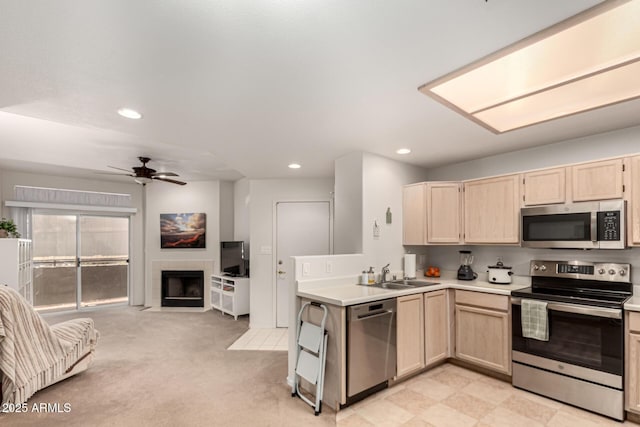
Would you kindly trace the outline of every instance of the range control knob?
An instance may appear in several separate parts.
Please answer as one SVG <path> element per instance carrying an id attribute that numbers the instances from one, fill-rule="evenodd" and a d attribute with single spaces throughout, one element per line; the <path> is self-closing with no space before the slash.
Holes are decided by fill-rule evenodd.
<path id="1" fill-rule="evenodd" d="M 542 265 L 540 268 L 541 271 L 546 271 L 546 269 L 547 269 L 545 265 Z"/>
<path id="2" fill-rule="evenodd" d="M 620 276 L 625 276 L 626 274 L 626 270 L 623 269 L 619 271 Z"/>
<path id="3" fill-rule="evenodd" d="M 603 275 L 605 273 L 605 269 L 601 268 L 599 269 L 598 270 L 598 274 Z"/>
<path id="4" fill-rule="evenodd" d="M 539 266 L 534 264 L 533 268 L 536 272 L 537 271 L 541 268 Z"/>
<path id="5" fill-rule="evenodd" d="M 611 269 L 608 271 L 609 275 L 615 275 L 616 273 L 617 272 L 613 269 Z"/>

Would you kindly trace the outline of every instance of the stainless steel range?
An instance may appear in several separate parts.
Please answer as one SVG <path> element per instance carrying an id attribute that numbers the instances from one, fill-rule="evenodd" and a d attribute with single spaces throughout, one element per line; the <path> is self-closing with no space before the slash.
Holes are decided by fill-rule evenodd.
<path id="1" fill-rule="evenodd" d="M 629 264 L 581 262 L 577 261 L 531 261 L 530 268 L 532 287 L 512 292 L 512 385 L 620 420 L 624 419 L 623 373 L 624 369 L 624 326 L 623 305 L 632 294 L 631 269 Z M 531 326 L 532 307 L 536 308 L 535 323 L 540 320 L 548 335 L 532 333 Z"/>

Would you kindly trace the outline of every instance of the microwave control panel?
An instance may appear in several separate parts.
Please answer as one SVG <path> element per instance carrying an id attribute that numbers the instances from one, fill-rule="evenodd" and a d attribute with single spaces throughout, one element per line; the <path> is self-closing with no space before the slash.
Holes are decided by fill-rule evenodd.
<path id="1" fill-rule="evenodd" d="M 598 241 L 617 241 L 621 239 L 622 235 L 620 228 L 620 211 L 602 211 L 597 213 L 598 223 Z"/>

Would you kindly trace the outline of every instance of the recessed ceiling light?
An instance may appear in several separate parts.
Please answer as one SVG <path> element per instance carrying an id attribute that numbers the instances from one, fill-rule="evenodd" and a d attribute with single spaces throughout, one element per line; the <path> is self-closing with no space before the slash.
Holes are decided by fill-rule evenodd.
<path id="1" fill-rule="evenodd" d="M 128 108 L 121 108 L 117 110 L 118 114 L 126 118 L 133 119 L 140 119 L 142 118 L 142 114 L 135 110 Z"/>
<path id="2" fill-rule="evenodd" d="M 292 169 L 297 169 L 301 168 L 301 165 L 296 163 L 292 163 L 287 166 Z"/>
<path id="3" fill-rule="evenodd" d="M 637 83 L 640 72 L 640 1 L 603 2 L 603 3 L 422 86 L 420 91 L 495 133 L 501 133 L 516 129 L 640 97 L 640 87 Z"/>
<path id="4" fill-rule="evenodd" d="M 397 150 L 396 149 L 396 153 L 402 155 L 411 153 L 411 150 L 407 148 L 402 148 Z"/>

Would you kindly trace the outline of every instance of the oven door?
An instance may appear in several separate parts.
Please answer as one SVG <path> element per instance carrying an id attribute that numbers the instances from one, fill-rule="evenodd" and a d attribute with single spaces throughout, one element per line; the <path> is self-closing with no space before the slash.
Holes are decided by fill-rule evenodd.
<path id="1" fill-rule="evenodd" d="M 520 298 L 513 297 L 512 302 L 512 345 L 513 351 L 569 364 L 619 376 L 623 375 L 624 330 L 622 310 L 564 303 L 548 302 L 548 315 L 549 341 L 543 341 L 523 337 L 522 330 Z"/>

